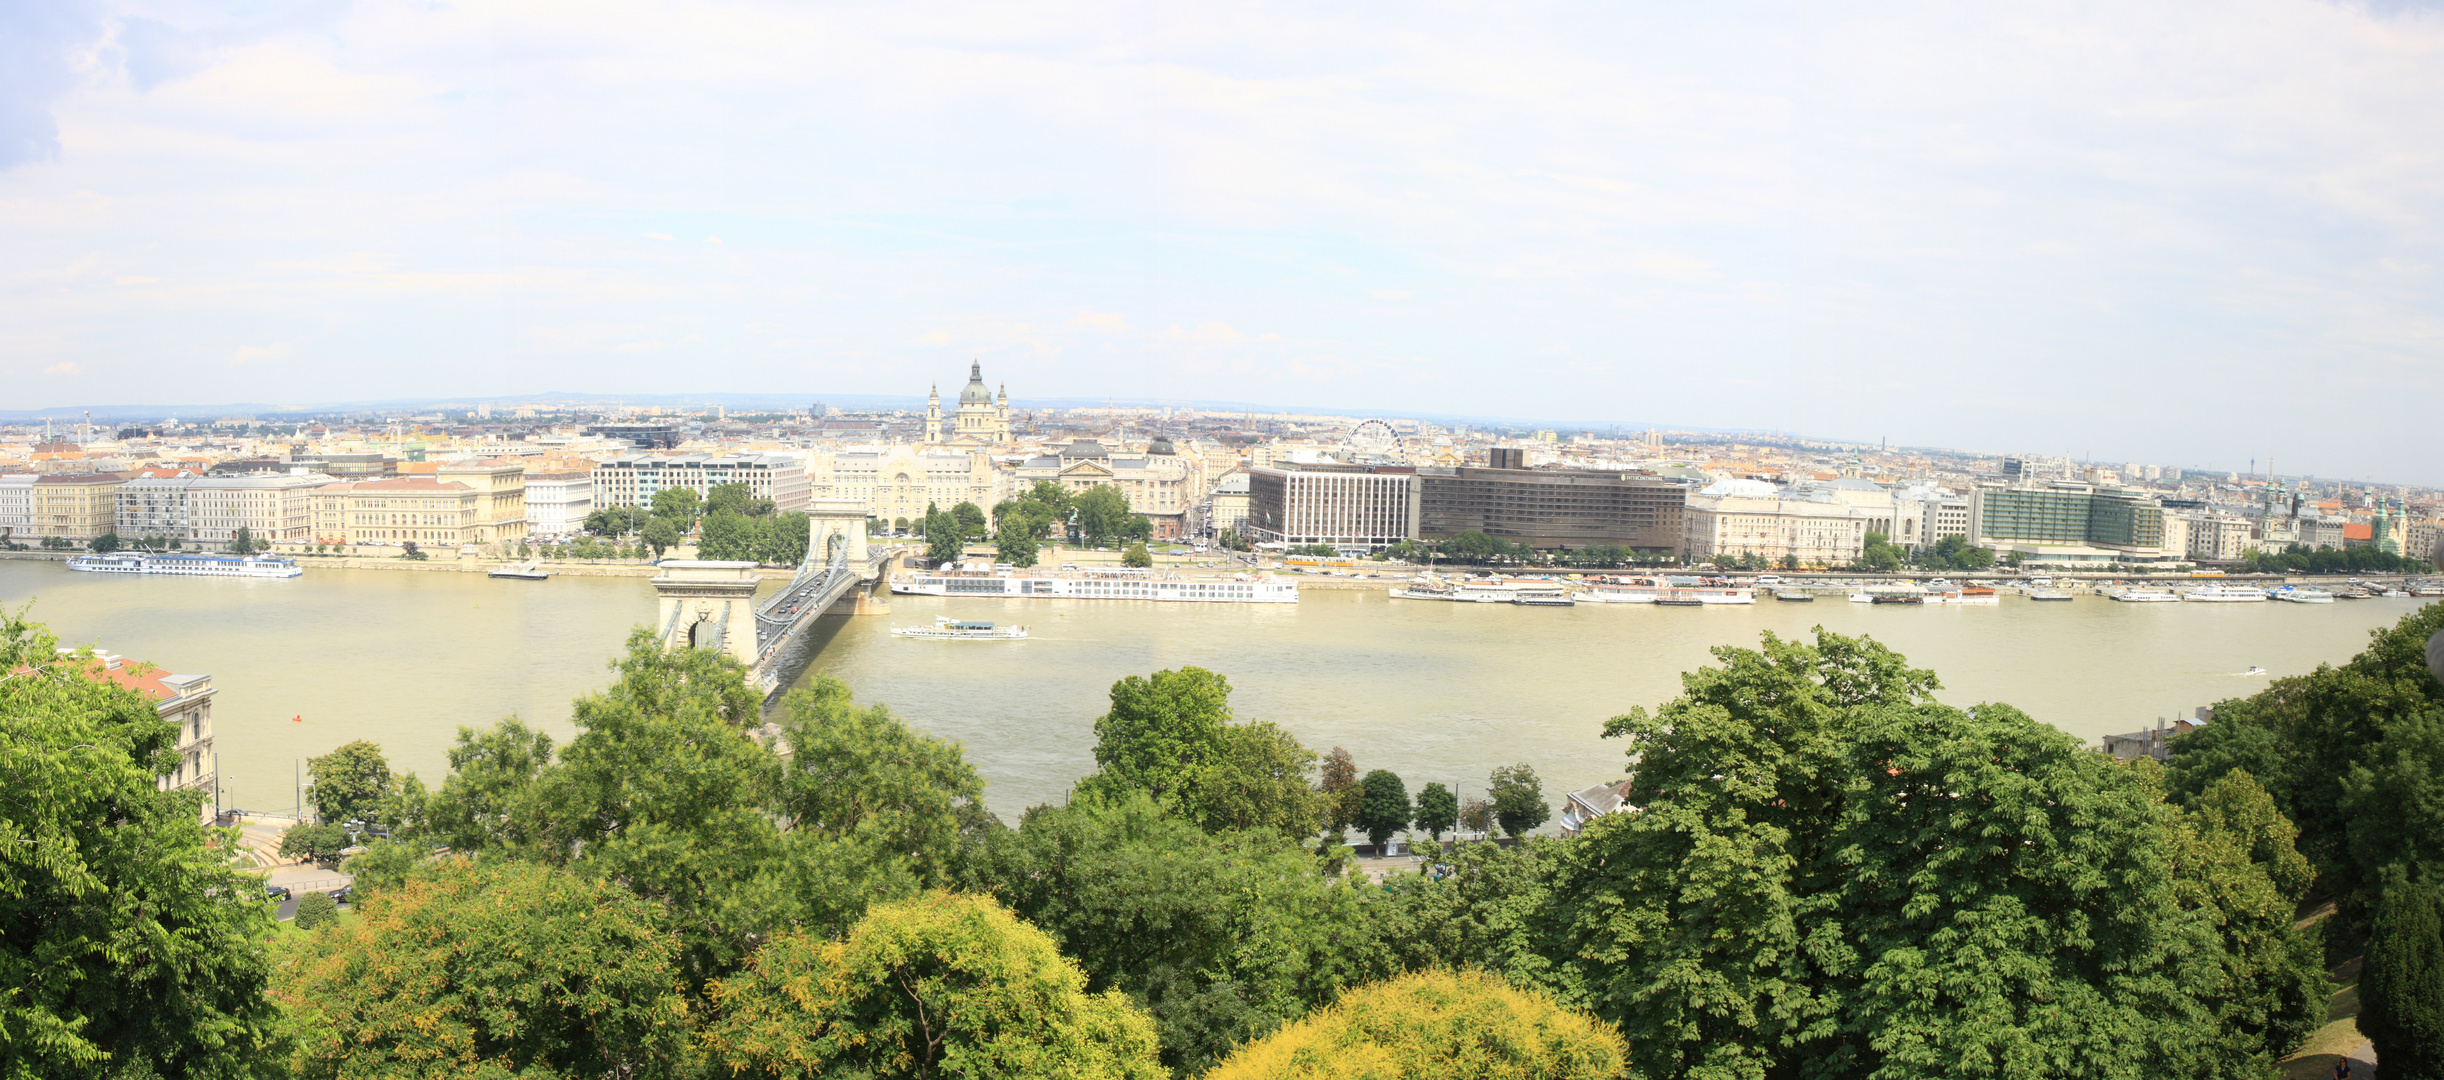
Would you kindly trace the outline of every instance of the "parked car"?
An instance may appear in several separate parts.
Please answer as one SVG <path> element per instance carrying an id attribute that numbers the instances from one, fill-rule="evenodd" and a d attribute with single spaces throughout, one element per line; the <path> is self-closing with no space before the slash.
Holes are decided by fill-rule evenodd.
<path id="1" fill-rule="evenodd" d="M 292 895 L 291 890 L 285 886 L 266 884 L 264 890 L 267 899 L 275 901 L 284 901 L 290 899 Z"/>
<path id="2" fill-rule="evenodd" d="M 352 899 L 352 882 L 327 892 L 335 902 L 342 904 L 350 904 Z"/>

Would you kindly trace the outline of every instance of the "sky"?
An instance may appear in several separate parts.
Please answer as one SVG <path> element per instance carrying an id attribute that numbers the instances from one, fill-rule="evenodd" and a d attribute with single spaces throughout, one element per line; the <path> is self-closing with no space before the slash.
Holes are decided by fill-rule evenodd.
<path id="1" fill-rule="evenodd" d="M 0 0 L 0 408 L 585 393 L 909 394 L 961 382 L 972 359 L 1015 399 L 1104 397 L 1710 427 L 2176 465 L 2444 485 L 2444 6 L 2428 2 L 1637 3 L 761 3 Z"/>

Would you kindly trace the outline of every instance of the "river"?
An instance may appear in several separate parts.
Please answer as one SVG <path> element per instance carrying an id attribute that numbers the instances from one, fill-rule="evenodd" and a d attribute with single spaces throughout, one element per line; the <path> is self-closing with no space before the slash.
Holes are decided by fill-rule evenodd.
<path id="1" fill-rule="evenodd" d="M 1753 645 L 1762 631 L 1804 636 L 1811 626 L 1871 635 L 1939 674 L 1946 703 L 2008 702 L 2084 740 L 2133 729 L 2264 686 L 2251 664 L 2284 676 L 2343 661 L 2424 600 L 2378 599 L 2331 604 L 2121 604 L 2097 597 L 2043 604 L 2007 596 L 1999 607 L 1868 606 L 1838 599 L 1703 609 L 1604 604 L 1554 609 L 1391 600 L 1380 592 L 1308 591 L 1297 606 L 895 597 L 890 616 L 824 620 L 810 640 L 816 664 L 929 733 L 960 742 L 988 783 L 987 805 L 1005 817 L 1061 796 L 1092 767 L 1093 724 L 1115 679 L 1193 663 L 1227 675 L 1237 717 L 1276 721 L 1316 751 L 1345 746 L 1363 769 L 1392 768 L 1414 789 L 1435 779 L 1477 795 L 1493 765 L 1527 761 L 1544 780 L 1547 797 L 1623 776 L 1623 747 L 1599 737 L 1606 717 L 1667 700 L 1712 645 Z M 629 628 L 652 619 L 655 595 L 643 579 L 558 577 L 545 582 L 495 580 L 472 574 L 310 568 L 303 578 L 278 581 L 75 574 L 56 562 L 0 561 L 0 603 L 32 608 L 67 644 L 90 644 L 178 672 L 212 674 L 224 805 L 282 812 L 293 805 L 295 762 L 361 737 L 380 744 L 395 765 L 439 783 L 456 730 L 514 713 L 566 740 L 569 700 L 600 685 Z M 890 626 L 930 622 L 938 613 L 1026 624 L 1032 636 L 1016 643 L 894 639 Z"/>

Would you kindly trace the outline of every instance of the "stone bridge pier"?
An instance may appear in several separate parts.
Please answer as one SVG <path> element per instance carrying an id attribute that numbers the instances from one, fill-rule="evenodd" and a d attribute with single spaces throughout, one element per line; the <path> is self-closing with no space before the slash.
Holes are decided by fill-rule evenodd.
<path id="1" fill-rule="evenodd" d="M 754 612 L 754 596 L 760 582 L 754 562 L 704 561 L 671 561 L 660 564 L 661 573 L 651 580 L 659 599 L 657 623 L 664 648 L 698 647 L 719 649 L 750 666 L 757 661 L 759 649 Z"/>

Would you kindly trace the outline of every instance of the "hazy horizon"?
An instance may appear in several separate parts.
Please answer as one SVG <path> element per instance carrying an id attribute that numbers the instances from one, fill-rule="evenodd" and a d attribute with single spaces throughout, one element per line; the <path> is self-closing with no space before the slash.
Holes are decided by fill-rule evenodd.
<path id="1" fill-rule="evenodd" d="M 1631 423 L 2238 470 L 2272 459 L 2292 474 L 2444 485 L 2444 463 L 2426 440 L 2444 390 L 2444 147 L 2444 13 L 2431 4 L 2301 1 L 1970 9 L 1901 3 L 1822 10 L 1742 3 L 1675 9 L 1117 5 L 645 5 L 66 0 L 0 10 L 0 411 L 90 403 L 212 404 L 600 393 L 914 395 L 959 383 L 973 357 L 1017 398 L 1260 402 L 1337 413 Z"/>

